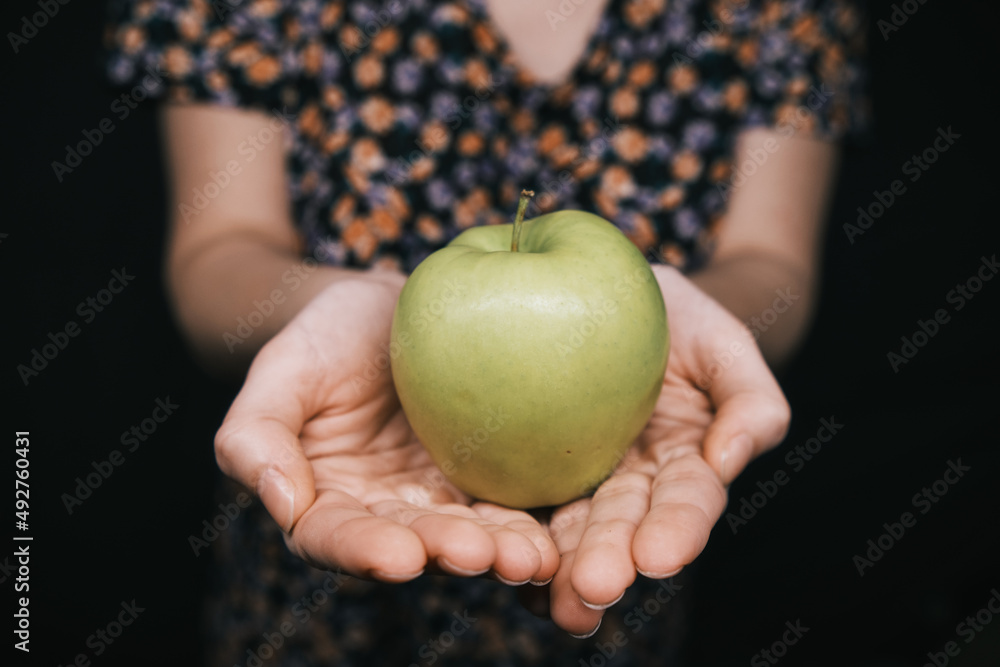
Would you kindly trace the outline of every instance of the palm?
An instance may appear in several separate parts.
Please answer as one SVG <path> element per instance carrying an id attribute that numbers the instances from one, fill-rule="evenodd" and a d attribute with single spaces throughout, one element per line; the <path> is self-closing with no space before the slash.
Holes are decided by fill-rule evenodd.
<path id="1" fill-rule="evenodd" d="M 218 438 L 218 454 L 223 470 L 236 472 L 253 453 L 254 442 L 283 443 L 268 463 L 311 483 L 295 483 L 295 507 L 284 517 L 281 510 L 274 516 L 288 531 L 288 545 L 313 565 L 391 581 L 410 579 L 425 569 L 469 576 L 491 571 L 507 582 L 550 579 L 558 564 L 558 554 L 543 528 L 527 514 L 485 503 L 476 503 L 445 480 L 414 435 L 399 405 L 388 369 L 390 320 L 402 279 L 358 280 L 335 284 L 320 296 L 260 352 Z"/>
<path id="2" fill-rule="evenodd" d="M 590 497 L 555 510 L 549 526 L 563 559 L 551 589 L 552 618 L 569 631 L 583 634 L 599 623 L 603 608 L 617 600 L 639 573 L 655 578 L 670 577 L 700 553 L 726 504 L 726 485 L 755 454 L 780 442 L 788 425 L 788 405 L 745 328 L 730 314 L 671 269 L 657 270 L 671 325 L 671 349 L 662 392 L 648 424 L 614 474 Z"/>

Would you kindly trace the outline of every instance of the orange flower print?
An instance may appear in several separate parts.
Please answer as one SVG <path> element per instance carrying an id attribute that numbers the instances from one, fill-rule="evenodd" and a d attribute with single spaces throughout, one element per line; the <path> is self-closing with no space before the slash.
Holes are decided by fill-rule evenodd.
<path id="1" fill-rule="evenodd" d="M 651 247 L 655 245 L 658 241 L 658 237 L 650 220 L 647 216 L 641 213 L 633 213 L 630 220 L 631 224 L 629 229 L 625 233 L 627 237 L 632 241 L 643 254 L 647 253 Z"/>
<path id="2" fill-rule="evenodd" d="M 439 242 L 443 237 L 443 232 L 440 223 L 432 216 L 427 214 L 423 214 L 418 217 L 416 223 L 417 233 L 425 239 L 433 243 Z"/>
<path id="3" fill-rule="evenodd" d="M 659 196 L 659 203 L 662 208 L 666 210 L 673 210 L 683 202 L 684 198 L 684 190 L 681 186 L 675 185 L 671 185 L 664 189 Z"/>
<path id="4" fill-rule="evenodd" d="M 273 56 L 264 56 L 256 61 L 246 69 L 246 79 L 258 87 L 266 86 L 277 79 L 281 72 L 281 66 L 278 60 Z"/>
<path id="5" fill-rule="evenodd" d="M 319 177 L 316 171 L 310 170 L 304 174 L 300 182 L 300 188 L 303 193 L 312 193 L 315 189 L 319 181 Z"/>
<path id="6" fill-rule="evenodd" d="M 760 14 L 760 20 L 763 25 L 768 26 L 772 25 L 779 21 L 782 17 L 783 9 L 781 0 L 767 0 L 764 5 Z"/>
<path id="7" fill-rule="evenodd" d="M 482 136 L 478 131 L 470 130 L 465 130 L 459 137 L 457 144 L 458 153 L 464 156 L 472 156 L 480 154 L 486 145 Z"/>
<path id="8" fill-rule="evenodd" d="M 211 33 L 206 40 L 206 46 L 210 49 L 220 49 L 230 44 L 233 40 L 233 32 L 228 28 L 221 28 Z"/>
<path id="9" fill-rule="evenodd" d="M 323 3 L 323 8 L 320 15 L 320 24 L 323 29 L 328 31 L 336 25 L 341 20 L 343 9 L 343 4 L 335 2 Z"/>
<path id="10" fill-rule="evenodd" d="M 423 181 L 430 177 L 434 172 L 436 168 L 436 161 L 432 158 L 424 156 L 415 161 L 410 165 L 409 176 L 411 180 L 419 182 Z"/>
<path id="11" fill-rule="evenodd" d="M 396 28 L 389 26 L 379 31 L 372 39 L 371 43 L 371 47 L 377 54 L 386 55 L 391 53 L 397 49 L 400 41 L 399 33 Z"/>
<path id="12" fill-rule="evenodd" d="M 310 104 L 303 108 L 299 116 L 298 124 L 301 131 L 306 137 L 315 138 L 322 134 L 324 130 L 324 124 L 322 116 L 318 106 L 314 104 Z"/>
<path id="13" fill-rule="evenodd" d="M 464 229 L 473 226 L 476 221 L 478 211 L 466 200 L 461 200 L 454 205 L 453 214 L 453 219 L 458 227 Z"/>
<path id="14" fill-rule="evenodd" d="M 578 180 L 585 180 L 590 178 L 598 172 L 601 166 L 601 162 L 597 159 L 589 158 L 580 163 L 573 171 L 573 176 Z"/>
<path id="15" fill-rule="evenodd" d="M 251 14 L 261 18 L 268 18 L 274 16 L 280 9 L 280 2 L 277 0 L 255 0 L 251 6 Z"/>
<path id="16" fill-rule="evenodd" d="M 446 3 L 441 5 L 436 9 L 437 14 L 436 17 L 443 22 L 453 24 L 459 26 L 464 26 L 468 19 L 468 13 L 463 6 L 457 3 Z"/>
<path id="17" fill-rule="evenodd" d="M 732 166 L 730 160 L 719 158 L 712 163 L 709 170 L 709 177 L 711 181 L 716 182 L 724 181 L 729 178 Z"/>
<path id="18" fill-rule="evenodd" d="M 384 68 L 382 60 L 378 57 L 370 54 L 362 57 L 354 63 L 353 73 L 356 84 L 363 89 L 369 89 L 378 86 L 382 81 L 384 77 Z"/>
<path id="19" fill-rule="evenodd" d="M 371 213 L 368 219 L 368 226 L 376 237 L 382 240 L 394 240 L 398 238 L 400 234 L 400 226 L 398 221 L 384 208 L 376 208 Z"/>
<path id="20" fill-rule="evenodd" d="M 409 203 L 404 194 L 394 187 L 388 187 L 386 194 L 386 205 L 391 215 L 402 222 L 410 218 L 411 210 Z"/>
<path id="21" fill-rule="evenodd" d="M 320 72 L 323 60 L 323 47 L 321 43 L 317 41 L 310 41 L 306 47 L 302 51 L 302 65 L 305 72 L 310 75 L 315 76 Z"/>
<path id="22" fill-rule="evenodd" d="M 382 169 L 385 163 L 385 158 L 379 146 L 374 140 L 369 137 L 363 137 L 354 142 L 351 148 L 350 155 L 350 163 L 361 171 L 369 174 Z"/>
<path id="23" fill-rule="evenodd" d="M 632 66 L 627 76 L 627 82 L 631 85 L 640 88 L 646 87 L 652 83 L 656 76 L 657 70 L 653 63 L 647 59 Z"/>
<path id="24" fill-rule="evenodd" d="M 605 84 L 610 85 L 618 82 L 622 75 L 623 70 L 623 66 L 621 62 L 617 60 L 609 62 L 602 75 L 602 80 Z"/>
<path id="25" fill-rule="evenodd" d="M 206 74 L 205 80 L 207 87 L 214 91 L 219 92 L 223 91 L 229 87 L 229 77 L 223 72 L 216 70 L 212 70 Z"/>
<path id="26" fill-rule="evenodd" d="M 723 103 L 730 112 L 737 114 L 745 110 L 749 97 L 749 89 L 747 83 L 742 79 L 734 79 L 726 84 L 723 90 Z"/>
<path id="27" fill-rule="evenodd" d="M 563 107 L 569 104 L 572 100 L 576 91 L 576 86 L 572 81 L 562 84 L 551 90 L 550 94 L 550 98 L 553 104 L 558 107 Z"/>
<path id="28" fill-rule="evenodd" d="M 411 47 L 418 58 L 425 62 L 431 62 L 437 59 L 439 51 L 437 39 L 427 32 L 422 31 L 414 34 L 411 40 Z"/>
<path id="29" fill-rule="evenodd" d="M 664 10 L 665 0 L 630 0 L 625 7 L 625 16 L 627 23 L 636 28 L 644 28 Z"/>
<path id="30" fill-rule="evenodd" d="M 550 163 L 555 167 L 562 169 L 567 167 L 579 158 L 580 152 L 579 147 L 574 145 L 562 145 L 554 150 L 549 156 Z"/>
<path id="31" fill-rule="evenodd" d="M 612 145 L 616 153 L 625 161 L 631 163 L 637 162 L 646 156 L 648 149 L 648 140 L 645 134 L 638 130 L 632 127 L 626 127 L 613 136 Z"/>
<path id="32" fill-rule="evenodd" d="M 613 165 L 606 168 L 601 175 L 600 189 L 614 199 L 618 199 L 630 197 L 634 195 L 636 190 L 636 185 L 630 172 L 625 168 L 619 165 Z"/>
<path id="33" fill-rule="evenodd" d="M 330 217 L 331 222 L 340 229 L 344 229 L 353 220 L 356 208 L 356 199 L 351 193 L 346 193 L 338 198 L 331 210 Z"/>
<path id="34" fill-rule="evenodd" d="M 519 109 L 514 114 L 510 122 L 514 131 L 520 134 L 527 134 L 533 131 L 536 123 L 536 117 L 532 112 L 526 109 Z"/>
<path id="35" fill-rule="evenodd" d="M 348 132 L 344 131 L 338 131 L 326 135 L 322 141 L 322 145 L 323 151 L 327 154 L 335 154 L 346 148 L 350 140 L 350 136 Z"/>
<path id="36" fill-rule="evenodd" d="M 689 150 L 684 150 L 677 154 L 673 160 L 672 167 L 672 173 L 675 178 L 680 181 L 689 181 L 693 180 L 701 173 L 702 167 L 702 162 L 699 156 L 695 153 Z"/>
<path id="37" fill-rule="evenodd" d="M 394 107 L 383 97 L 377 96 L 367 98 L 360 107 L 359 112 L 359 116 L 364 125 L 377 134 L 381 134 L 390 129 L 394 121 Z"/>
<path id="38" fill-rule="evenodd" d="M 426 152 L 431 153 L 442 152 L 448 147 L 451 141 L 450 133 L 447 127 L 443 122 L 435 120 L 427 123 L 421 128 L 418 143 L 419 147 Z"/>
<path id="39" fill-rule="evenodd" d="M 138 27 L 131 25 L 122 31 L 119 37 L 119 42 L 126 54 L 132 54 L 137 52 L 145 46 L 146 42 L 146 35 L 145 31 Z"/>
<path id="40" fill-rule="evenodd" d="M 472 30 L 473 39 L 480 50 L 486 53 L 493 53 L 496 49 L 498 45 L 496 40 L 489 28 L 483 23 L 477 23 Z"/>
<path id="41" fill-rule="evenodd" d="M 337 110 L 341 109 L 345 101 L 345 97 L 343 89 L 335 85 L 331 85 L 323 88 L 322 98 L 324 105 L 333 110 Z"/>
<path id="42" fill-rule="evenodd" d="M 845 55 L 842 47 L 838 44 L 832 44 L 823 50 L 820 60 L 819 74 L 824 81 L 833 82 L 839 80 L 844 71 L 845 61 Z"/>
<path id="43" fill-rule="evenodd" d="M 738 63 L 745 68 L 751 68 L 756 64 L 758 55 L 759 45 L 757 41 L 753 39 L 744 39 L 738 46 L 736 50 L 735 57 Z"/>
<path id="44" fill-rule="evenodd" d="M 484 90 L 488 89 L 491 83 L 490 70 L 482 60 L 477 58 L 469 58 L 466 63 L 464 72 L 467 84 L 474 90 Z"/>
<path id="45" fill-rule="evenodd" d="M 566 133 L 564 128 L 560 125 L 550 124 L 541 133 L 537 142 L 537 148 L 539 153 L 543 155 L 547 155 L 565 143 L 566 139 Z"/>
<path id="46" fill-rule="evenodd" d="M 188 74 L 193 68 L 193 64 L 190 53 L 183 47 L 177 45 L 173 45 L 166 48 L 163 54 L 163 63 L 165 69 L 171 77 L 177 79 L 182 78 Z"/>
<path id="47" fill-rule="evenodd" d="M 683 250 L 676 243 L 669 243 L 661 246 L 659 253 L 662 258 L 670 265 L 679 268 L 683 268 L 686 263 L 686 256 Z"/>
<path id="48" fill-rule="evenodd" d="M 496 137 L 493 142 L 492 153 L 499 158 L 503 158 L 507 156 L 509 149 L 509 141 L 504 137 Z"/>
<path id="49" fill-rule="evenodd" d="M 820 28 L 819 17 L 812 13 L 808 13 L 798 19 L 792 27 L 790 34 L 792 39 L 802 44 L 811 50 L 816 49 L 822 42 L 822 34 Z"/>
<path id="50" fill-rule="evenodd" d="M 594 50 L 594 51 L 588 59 L 586 64 L 586 68 L 590 73 L 595 73 L 603 67 L 608 56 L 608 48 L 601 46 Z"/>
<path id="51" fill-rule="evenodd" d="M 610 103 L 610 108 L 613 114 L 619 118 L 626 119 L 631 119 L 638 113 L 640 105 L 639 97 L 635 90 L 629 87 L 618 88 L 611 96 Z"/>
<path id="52" fill-rule="evenodd" d="M 183 11 L 178 14 L 177 25 L 178 31 L 183 40 L 190 42 L 197 40 L 201 36 L 204 29 L 204 19 L 192 11 Z"/>
<path id="53" fill-rule="evenodd" d="M 351 164 L 346 164 L 342 169 L 344 176 L 354 191 L 364 194 L 368 192 L 371 186 L 371 181 L 368 175 Z"/>
<path id="54" fill-rule="evenodd" d="M 156 9 L 156 3 L 152 0 L 145 0 L 136 4 L 135 15 L 137 19 L 144 20 L 150 17 Z"/>
<path id="55" fill-rule="evenodd" d="M 578 129 L 578 134 L 586 140 L 594 139 L 598 135 L 601 128 L 593 118 L 588 117 L 579 122 Z"/>
<path id="56" fill-rule="evenodd" d="M 285 39 L 291 43 L 296 43 L 300 38 L 302 33 L 301 28 L 301 24 L 297 18 L 290 18 L 284 22 L 283 26 Z"/>
<path id="57" fill-rule="evenodd" d="M 698 78 L 697 73 L 691 65 L 681 64 L 670 68 L 668 75 L 668 85 L 674 91 L 680 94 L 687 94 L 694 90 L 698 83 Z"/>
<path id="58" fill-rule="evenodd" d="M 356 218 L 343 233 L 341 237 L 341 241 L 350 248 L 361 262 L 367 262 L 372 256 L 377 247 L 378 243 L 377 239 L 368 227 L 363 218 Z"/>
<path id="59" fill-rule="evenodd" d="M 348 24 L 343 26 L 339 32 L 339 40 L 343 53 L 352 54 L 357 51 L 361 50 L 361 46 L 363 42 L 363 36 L 359 28 L 353 25 Z"/>
<path id="60" fill-rule="evenodd" d="M 593 195 L 593 199 L 601 216 L 609 220 L 613 220 L 619 215 L 619 209 L 617 203 L 609 194 L 602 190 L 598 189 Z"/>
<path id="61" fill-rule="evenodd" d="M 250 65 L 260 59 L 262 55 L 257 44 L 254 42 L 247 41 L 239 44 L 230 49 L 227 55 L 228 62 L 232 65 L 245 67 Z"/>

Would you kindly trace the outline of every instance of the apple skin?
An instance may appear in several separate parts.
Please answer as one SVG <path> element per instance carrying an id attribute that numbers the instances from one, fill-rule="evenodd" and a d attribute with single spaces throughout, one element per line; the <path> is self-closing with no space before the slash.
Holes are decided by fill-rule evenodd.
<path id="1" fill-rule="evenodd" d="M 513 224 L 473 227 L 424 260 L 409 277 L 401 293 L 393 319 L 391 367 L 397 394 L 414 432 L 450 481 L 471 496 L 517 509 L 563 504 L 590 492 L 611 473 L 650 418 L 662 386 L 670 346 L 664 299 L 647 260 L 618 229 L 602 218 L 584 211 L 553 212 L 524 222 L 518 252 L 510 252 Z"/>

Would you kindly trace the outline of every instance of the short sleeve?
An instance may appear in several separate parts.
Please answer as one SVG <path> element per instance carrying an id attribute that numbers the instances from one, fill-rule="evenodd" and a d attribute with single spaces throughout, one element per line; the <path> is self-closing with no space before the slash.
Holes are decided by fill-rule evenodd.
<path id="1" fill-rule="evenodd" d="M 142 86 L 147 96 L 179 102 L 205 102 L 267 110 L 287 110 L 297 103 L 296 81 L 298 65 L 294 56 L 298 24 L 295 3 L 275 0 L 116 0 L 109 6 L 109 21 L 105 32 L 107 76 L 113 85 L 125 87 Z"/>
<path id="2" fill-rule="evenodd" d="M 744 0 L 729 4 L 747 8 L 734 11 L 732 52 L 739 74 L 730 83 L 728 93 L 744 97 L 745 105 L 740 127 L 769 126 L 789 134 L 793 132 L 826 139 L 857 138 L 865 135 L 869 127 L 865 63 L 867 22 L 859 3 L 849 0 L 767 0 L 754 7 L 757 3 Z"/>

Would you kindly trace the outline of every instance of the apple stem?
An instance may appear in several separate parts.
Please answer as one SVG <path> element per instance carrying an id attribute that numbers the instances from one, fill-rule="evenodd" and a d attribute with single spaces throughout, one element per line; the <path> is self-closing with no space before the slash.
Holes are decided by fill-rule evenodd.
<path id="1" fill-rule="evenodd" d="M 518 252 L 519 238 L 522 230 L 524 214 L 530 200 L 535 194 L 533 190 L 522 190 L 513 226 L 512 240 L 511 245 L 511 252 Z"/>

